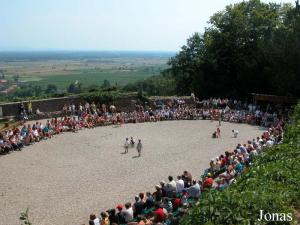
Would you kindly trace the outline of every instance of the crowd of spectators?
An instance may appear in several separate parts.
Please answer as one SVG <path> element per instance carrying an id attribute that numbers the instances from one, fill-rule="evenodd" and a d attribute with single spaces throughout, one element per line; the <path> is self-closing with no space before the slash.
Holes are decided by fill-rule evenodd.
<path id="1" fill-rule="evenodd" d="M 211 159 L 209 166 L 200 177 L 200 179 L 196 179 L 200 176 L 194 177 L 188 170 L 177 176 L 177 181 L 173 176 L 169 176 L 167 182 L 162 180 L 159 184 L 155 186 L 155 192 L 140 193 L 134 197 L 134 203 L 128 202 L 123 205 L 119 204 L 114 209 L 110 209 L 105 212 L 101 212 L 99 218 L 94 214 L 90 215 L 89 225 L 118 225 L 122 224 L 135 225 L 175 225 L 179 224 L 179 219 L 186 213 L 189 208 L 194 206 L 204 192 L 214 189 L 222 191 L 230 185 L 235 182 L 237 176 L 244 171 L 244 169 L 250 165 L 255 156 L 266 150 L 269 147 L 282 142 L 282 138 L 284 122 L 280 121 L 275 123 L 258 137 L 243 144 L 238 143 L 236 147 L 231 150 Z"/>
<path id="2" fill-rule="evenodd" d="M 108 107 L 104 104 L 101 105 L 93 103 L 80 104 L 77 106 L 74 104 L 65 105 L 62 110 L 61 117 L 56 117 L 44 122 L 37 122 L 33 124 L 28 124 L 21 127 L 14 127 L 10 129 L 6 129 L 0 132 L 0 153 L 5 154 L 15 150 L 20 150 L 25 146 L 50 138 L 60 133 L 69 131 L 76 132 L 81 129 L 113 124 L 118 125 L 125 123 L 130 123 L 153 122 L 168 120 L 191 120 L 206 119 L 233 122 L 254 124 L 268 127 L 272 124 L 282 123 L 286 120 L 287 116 L 286 112 L 282 110 L 275 110 L 269 107 L 264 112 L 260 107 L 244 104 L 238 101 L 234 101 L 226 99 L 215 99 L 203 100 L 198 106 L 185 104 L 184 100 L 176 100 L 162 104 L 155 105 L 154 108 L 137 105 L 135 111 L 121 112 L 117 112 L 116 107 L 112 105 Z M 26 111 L 23 104 L 21 111 L 26 115 Z"/>
<path id="3" fill-rule="evenodd" d="M 233 149 L 210 160 L 209 167 L 199 179 L 186 170 L 175 180 L 173 176 L 169 176 L 167 182 L 162 180 L 155 188 L 154 192 L 139 193 L 134 199 L 133 203 L 128 202 L 123 205 L 119 204 L 114 208 L 100 213 L 100 218 L 91 213 L 89 220 L 89 225 L 118 225 L 123 224 L 138 225 L 151 224 L 174 225 L 178 224 L 179 218 L 187 212 L 201 196 L 203 192 L 212 189 L 223 190 L 235 181 L 235 177 L 251 164 L 252 159 L 267 148 L 282 141 L 283 127 L 287 119 L 285 111 L 268 108 L 263 111 L 260 107 L 226 99 L 209 99 L 198 103 L 198 107 L 187 105 L 182 101 L 177 100 L 161 105 L 156 105 L 153 109 L 136 104 L 136 110 L 129 112 L 117 112 L 116 106 L 97 105 L 93 103 L 80 104 L 76 106 L 72 104 L 63 106 L 61 118 L 52 118 L 43 123 L 37 122 L 6 130 L 0 132 L 0 153 L 8 153 L 13 150 L 20 150 L 26 146 L 68 131 L 76 132 L 81 129 L 112 124 L 151 122 L 167 120 L 190 120 L 205 119 L 261 125 L 269 128 L 260 136 L 243 144 L 239 144 Z"/>

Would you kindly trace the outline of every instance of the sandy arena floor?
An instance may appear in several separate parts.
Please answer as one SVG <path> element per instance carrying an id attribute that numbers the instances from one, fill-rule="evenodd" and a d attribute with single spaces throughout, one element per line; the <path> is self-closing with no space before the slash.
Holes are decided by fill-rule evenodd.
<path id="1" fill-rule="evenodd" d="M 155 186 L 161 180 L 167 180 L 168 175 L 176 176 L 184 170 L 190 171 L 198 178 L 208 165 L 211 158 L 234 148 L 238 142 L 244 142 L 262 133 L 258 127 L 241 124 L 223 123 L 221 129 L 222 139 L 212 139 L 211 134 L 216 128 L 217 122 L 205 121 L 169 121 L 165 122 L 124 125 L 120 128 L 110 127 L 100 127 L 89 130 L 83 130 L 78 133 L 66 133 L 26 148 L 21 152 L 16 152 L 0 157 L 0 225 L 19 225 L 19 214 L 28 207 L 30 211 L 30 218 L 34 225 L 75 225 L 88 224 L 89 213 L 95 213 L 99 216 L 100 212 L 112 207 L 119 203 L 129 201 L 133 202 L 136 193 L 148 191 L 153 191 Z M 142 139 L 144 147 L 141 158 L 134 157 L 138 154 L 135 149 L 130 149 L 128 154 L 121 154 L 124 150 L 122 146 L 125 138 L 131 136 Z M 231 129 L 238 129 L 240 133 L 238 139 L 232 138 Z"/>

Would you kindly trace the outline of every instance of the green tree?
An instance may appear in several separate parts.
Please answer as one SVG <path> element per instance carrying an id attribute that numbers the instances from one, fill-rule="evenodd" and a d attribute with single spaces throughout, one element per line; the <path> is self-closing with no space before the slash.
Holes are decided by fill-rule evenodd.
<path id="1" fill-rule="evenodd" d="M 52 94 L 57 92 L 57 88 L 56 85 L 52 84 L 48 84 L 46 89 L 45 92 L 47 94 Z"/>
<path id="2" fill-rule="evenodd" d="M 111 85 L 109 81 L 105 79 L 103 82 L 103 85 L 102 83 L 101 88 L 106 89 L 111 87 Z"/>
<path id="3" fill-rule="evenodd" d="M 74 82 L 76 83 L 71 83 L 67 89 L 67 92 L 70 93 L 81 93 L 82 89 L 82 84 L 78 82 Z"/>
<path id="4" fill-rule="evenodd" d="M 287 4 L 280 5 L 272 3 L 267 4 L 263 3 L 258 0 L 249 0 L 236 4 L 227 6 L 224 10 L 213 15 L 209 21 L 210 26 L 206 28 L 203 34 L 195 33 L 187 40 L 187 44 L 182 47 L 181 51 L 169 61 L 169 64 L 176 83 L 176 89 L 179 94 L 190 94 L 191 90 L 199 96 L 235 96 L 246 97 L 252 92 L 287 95 L 299 95 L 299 55 L 300 51 L 299 46 L 299 29 L 300 23 L 298 10 L 291 5 Z"/>

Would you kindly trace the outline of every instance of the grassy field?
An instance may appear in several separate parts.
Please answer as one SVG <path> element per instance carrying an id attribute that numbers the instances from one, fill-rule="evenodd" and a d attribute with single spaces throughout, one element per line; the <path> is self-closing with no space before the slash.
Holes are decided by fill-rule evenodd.
<path id="1" fill-rule="evenodd" d="M 85 70 L 87 71 L 75 71 L 68 74 L 61 74 L 51 75 L 42 77 L 32 77 L 33 81 L 27 78 L 27 82 L 35 85 L 39 85 L 43 88 L 50 84 L 54 84 L 60 89 L 64 88 L 68 85 L 73 82 L 78 81 L 84 86 L 97 85 L 101 85 L 104 80 L 108 80 L 113 86 L 115 84 L 120 85 L 124 85 L 128 83 L 143 79 L 153 75 L 157 75 L 160 73 L 155 72 L 155 73 L 140 71 L 106 71 L 102 72 Z M 33 79 L 40 79 L 36 81 Z"/>
<path id="2" fill-rule="evenodd" d="M 65 89 L 71 82 L 79 81 L 85 87 L 92 85 L 101 85 L 104 80 L 108 80 L 113 86 L 115 84 L 122 85 L 149 77 L 158 74 L 167 67 L 167 62 L 171 54 L 158 53 L 154 54 L 146 53 L 103 53 L 85 53 L 79 54 L 75 53 L 47 54 L 38 53 L 21 55 L 16 54 L 0 55 L 0 69 L 4 74 L 4 79 L 13 81 L 18 76 L 19 82 L 29 84 L 38 85 L 44 88 L 49 84 L 54 84 L 60 89 Z"/>

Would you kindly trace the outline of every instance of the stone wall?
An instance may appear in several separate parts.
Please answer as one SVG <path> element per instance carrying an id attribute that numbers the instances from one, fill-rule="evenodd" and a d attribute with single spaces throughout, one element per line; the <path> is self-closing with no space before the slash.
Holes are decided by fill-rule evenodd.
<path id="1" fill-rule="evenodd" d="M 66 104 L 73 103 L 77 104 L 82 100 L 77 96 L 68 96 L 70 97 L 53 98 L 49 99 L 37 100 L 33 100 L 31 101 L 32 103 L 33 111 L 34 113 L 38 107 L 41 112 L 54 112 L 62 110 L 62 107 Z M 19 106 L 22 102 L 14 102 L 12 103 L 8 103 L 0 104 L 0 108 L 2 109 L 2 115 L 0 115 L 0 117 L 13 117 L 18 115 L 19 113 Z M 28 101 L 23 101 L 24 104 L 27 112 L 27 105 Z"/>
<path id="2" fill-rule="evenodd" d="M 78 96 L 68 96 L 70 97 L 53 98 L 49 99 L 37 100 L 32 100 L 31 103 L 32 101 L 33 112 L 35 112 L 37 108 L 42 112 L 54 112 L 61 111 L 64 105 L 67 104 L 73 103 L 77 106 L 80 102 L 83 103 L 85 101 Z M 117 108 L 117 110 L 127 111 L 129 110 L 133 110 L 135 107 L 135 103 L 137 100 L 137 98 L 132 96 L 122 96 L 115 100 L 113 103 Z M 15 102 L 11 103 L 6 103 L 0 104 L 0 117 L 14 117 L 19 115 L 19 106 L 22 102 Z M 24 104 L 27 112 L 27 105 L 28 101 L 23 101 Z"/>
<path id="3" fill-rule="evenodd" d="M 70 97 L 53 98 L 49 99 L 37 100 L 31 100 L 34 113 L 38 107 L 41 112 L 54 112 L 61 111 L 64 105 L 67 104 L 73 103 L 77 105 L 85 102 L 78 96 L 68 96 Z M 135 105 L 138 101 L 138 97 L 130 95 L 128 96 L 124 96 L 120 97 L 113 102 L 117 109 L 117 111 L 131 111 L 135 109 Z M 6 103 L 0 104 L 0 117 L 13 117 L 18 116 L 19 112 L 19 106 L 21 102 L 15 102 L 13 103 Z M 178 97 L 175 96 L 169 97 L 156 96 L 149 99 L 151 106 L 155 100 L 160 100 L 165 104 L 173 99 Z M 184 99 L 187 104 L 191 103 L 190 97 L 180 97 L 180 99 Z M 25 107 L 27 111 L 27 105 L 28 101 L 24 101 Z"/>

